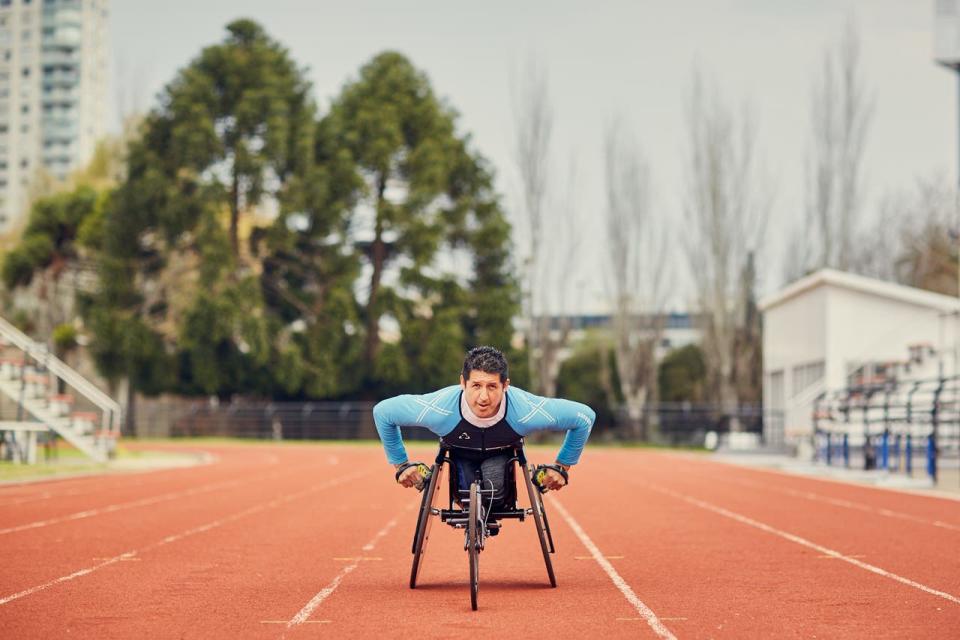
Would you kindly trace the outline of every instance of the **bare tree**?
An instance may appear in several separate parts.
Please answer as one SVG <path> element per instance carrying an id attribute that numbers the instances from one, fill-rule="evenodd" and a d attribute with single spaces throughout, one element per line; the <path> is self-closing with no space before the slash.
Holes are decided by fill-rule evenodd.
<path id="1" fill-rule="evenodd" d="M 742 293 L 741 280 L 749 255 L 757 250 L 764 236 L 769 200 L 755 165 L 755 131 L 752 120 L 746 110 L 738 118 L 722 103 L 715 89 L 706 87 L 700 74 L 695 71 L 687 107 L 689 143 L 684 199 L 687 228 L 685 247 L 694 281 L 704 329 L 703 349 L 713 392 L 726 415 L 734 416 L 738 403 L 736 384 L 737 337 L 738 326 L 747 315 L 743 308 L 747 298 Z M 734 419 L 730 428 L 739 428 Z"/>
<path id="2" fill-rule="evenodd" d="M 577 220 L 578 212 L 575 196 L 576 172 L 575 165 L 571 165 L 570 175 L 566 181 L 567 191 L 560 198 L 550 180 L 554 170 L 552 145 L 554 116 L 546 72 L 535 60 L 529 60 L 523 69 L 519 81 L 513 82 L 514 118 L 516 140 L 514 152 L 522 190 L 523 220 L 528 242 L 524 252 L 523 269 L 524 315 L 529 368 L 533 390 L 548 395 L 554 395 L 561 356 L 568 342 L 571 328 L 568 312 L 572 275 L 575 271 L 580 238 Z"/>
<path id="3" fill-rule="evenodd" d="M 814 232 L 806 237 L 818 246 L 808 248 L 806 269 L 813 267 L 832 267 L 847 271 L 852 267 L 856 225 L 863 203 L 864 180 L 863 171 L 863 158 L 867 136 L 873 114 L 873 100 L 865 87 L 860 60 L 860 43 L 855 24 L 850 20 L 837 44 L 824 53 L 820 75 L 815 81 L 811 97 L 811 123 L 812 143 L 807 172 L 805 225 Z"/>
<path id="4" fill-rule="evenodd" d="M 615 360 L 621 393 L 624 398 L 634 437 L 646 438 L 645 425 L 642 419 L 645 404 L 656 396 L 656 348 L 662 335 L 664 318 L 667 228 L 656 220 L 651 202 L 651 175 L 638 145 L 619 120 L 607 125 L 604 146 L 606 189 L 606 236 L 608 256 L 607 282 L 613 308 L 613 340 Z"/>

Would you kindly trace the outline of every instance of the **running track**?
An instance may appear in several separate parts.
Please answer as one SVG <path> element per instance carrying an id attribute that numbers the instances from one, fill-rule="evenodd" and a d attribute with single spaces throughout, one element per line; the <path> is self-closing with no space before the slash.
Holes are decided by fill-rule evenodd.
<path id="1" fill-rule="evenodd" d="M 374 636 L 430 638 L 536 637 L 727 638 L 946 638 L 960 635 L 960 502 L 723 465 L 695 456 L 637 450 L 588 448 L 570 486 L 546 501 L 558 550 L 554 561 L 560 587 L 548 588 L 533 523 L 508 522 L 481 557 L 480 612 L 470 611 L 463 536 L 435 522 L 420 589 L 409 590 L 410 540 L 419 495 L 397 488 L 381 451 L 373 446 L 203 445 L 217 459 L 211 464 L 183 469 L 0 486 L 0 636 L 7 638 L 293 638 Z M 533 449 L 531 459 L 548 459 L 547 450 Z M 428 459 L 431 448 L 414 451 Z"/>

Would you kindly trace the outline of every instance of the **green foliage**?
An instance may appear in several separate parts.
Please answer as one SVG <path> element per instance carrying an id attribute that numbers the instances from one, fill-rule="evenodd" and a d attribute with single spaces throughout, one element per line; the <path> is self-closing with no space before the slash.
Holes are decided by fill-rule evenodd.
<path id="1" fill-rule="evenodd" d="M 577 344 L 573 354 L 561 365 L 557 380 L 557 394 L 562 397 L 582 402 L 595 409 L 598 415 L 596 423 L 600 426 L 613 425 L 615 407 L 622 403 L 617 376 L 613 350 L 607 339 L 598 334 L 591 334 Z"/>
<path id="2" fill-rule="evenodd" d="M 427 78 L 399 53 L 388 52 L 378 55 L 361 69 L 359 79 L 346 85 L 319 128 L 349 154 L 355 164 L 356 202 L 363 202 L 374 208 L 373 238 L 362 257 L 370 267 L 369 296 L 361 307 L 365 333 L 364 363 L 371 383 L 396 387 L 408 378 L 407 368 L 398 366 L 395 349 L 380 349 L 380 320 L 387 313 L 399 320 L 404 353 L 417 370 L 417 388 L 441 379 L 433 367 L 443 368 L 448 382 L 467 347 L 482 343 L 508 346 L 512 331 L 511 322 L 518 308 L 518 291 L 509 271 L 509 226 L 492 191 L 492 178 L 482 158 L 468 149 L 468 139 L 456 133 L 456 114 L 435 96 Z M 437 268 L 437 255 L 442 251 L 462 250 L 472 257 L 473 274 L 465 283 Z M 392 265 L 404 264 L 394 281 L 386 282 Z"/>
<path id="3" fill-rule="evenodd" d="M 76 328 L 73 324 L 66 323 L 56 326 L 53 332 L 52 338 L 55 349 L 58 354 L 63 354 L 73 350 L 78 345 L 77 340 L 78 334 Z"/>
<path id="4" fill-rule="evenodd" d="M 23 243 L 3 261 L 2 276 L 11 286 L 28 283 L 36 271 L 83 252 L 95 258 L 99 286 L 79 297 L 78 306 L 92 339 L 90 349 L 101 373 L 113 382 L 126 377 L 142 393 L 245 394 L 289 398 L 369 397 L 454 383 L 466 348 L 487 343 L 506 349 L 521 380 L 523 357 L 508 351 L 520 297 L 510 261 L 510 228 L 494 191 L 491 170 L 456 129 L 456 113 L 435 96 L 426 76 L 398 53 L 376 55 L 334 101 L 328 114 L 318 120 L 305 75 L 282 46 L 251 20 L 228 24 L 225 40 L 207 48 L 177 73 L 125 152 L 125 169 L 117 170 L 104 150 L 91 166 L 90 176 L 124 175 L 123 182 L 109 194 L 86 188 L 38 204 Z M 387 319 L 400 335 L 380 346 L 381 319 Z M 362 228 L 360 214 L 373 208 L 373 229 Z M 454 253 L 468 274 L 445 266 Z"/>
<path id="5" fill-rule="evenodd" d="M 9 289 L 29 285 L 37 272 L 52 267 L 59 271 L 69 261 L 77 257 L 76 239 L 81 228 L 90 219 L 101 214 L 104 197 L 91 187 L 80 187 L 74 191 L 58 194 L 39 200 L 32 206 L 22 240 L 18 246 L 5 255 L 1 269 L 4 285 Z"/>
<path id="6" fill-rule="evenodd" d="M 696 345 L 692 344 L 672 351 L 665 357 L 660 364 L 658 372 L 658 380 L 660 399 L 665 402 L 701 402 L 705 399 L 706 367 L 702 350 Z"/>
<path id="7" fill-rule="evenodd" d="M 159 107 L 143 122 L 141 139 L 130 146 L 126 182 L 120 187 L 102 219 L 91 221 L 87 238 L 102 251 L 100 269 L 101 289 L 90 305 L 98 360 L 106 371 L 122 374 L 125 367 L 140 367 L 142 384 L 154 389 L 170 379 L 166 371 L 175 369 L 183 391 L 225 394 L 258 388 L 273 351 L 271 327 L 258 277 L 249 275 L 254 265 L 240 245 L 244 217 L 268 199 L 284 214 L 302 208 L 313 163 L 314 109 L 306 80 L 285 50 L 252 21 L 240 19 L 228 25 L 225 42 L 206 48 L 166 87 Z M 131 330 L 147 340 L 143 347 L 115 339 L 119 327 Z M 287 362 L 298 362 L 287 348 Z"/>

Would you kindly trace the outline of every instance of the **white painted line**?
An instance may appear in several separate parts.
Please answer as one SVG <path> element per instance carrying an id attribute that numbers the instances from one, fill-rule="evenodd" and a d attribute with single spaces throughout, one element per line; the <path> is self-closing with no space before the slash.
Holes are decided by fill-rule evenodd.
<path id="1" fill-rule="evenodd" d="M 108 559 L 100 563 L 40 585 L 0 598 L 0 606 L 57 585 L 89 574 L 102 568 L 124 560 L 130 560 L 139 555 L 196 534 L 205 532 L 253 514 L 285 504 L 297 499 L 324 489 L 339 485 L 367 474 L 370 472 L 358 472 L 316 485 L 297 493 L 291 494 L 263 503 L 254 506 L 217 520 L 168 536 L 157 542 L 142 548 L 128 551 Z"/>
<path id="2" fill-rule="evenodd" d="M 938 590 L 864 562 L 791 533 L 780 530 L 766 524 L 716 505 L 655 485 L 643 483 L 648 488 L 681 500 L 698 507 L 718 514 L 744 524 L 778 536 L 795 543 L 817 551 L 827 556 L 842 560 L 867 571 L 898 582 L 960 605 L 960 597 Z"/>
<path id="3" fill-rule="evenodd" d="M 113 504 L 98 508 L 78 512 L 64 516 L 42 520 L 11 527 L 0 529 L 0 535 L 4 535 L 87 518 L 95 516 L 117 512 L 127 509 L 151 505 L 234 486 L 250 480 L 239 479 L 192 488 L 188 490 L 175 492 L 129 502 Z"/>
<path id="4" fill-rule="evenodd" d="M 237 479 L 195 487 L 189 489 L 124 503 L 113 504 L 98 508 L 78 512 L 64 516 L 33 522 L 8 528 L 0 529 L 0 535 L 35 529 L 53 525 L 121 511 L 127 509 L 147 506 L 244 484 L 271 479 L 292 473 L 291 469 L 283 471 L 276 471 L 269 474 L 252 479 L 249 475 Z"/>
<path id="5" fill-rule="evenodd" d="M 904 520 L 959 532 L 960 526 L 954 525 L 937 520 L 931 520 L 885 508 L 874 507 L 860 503 L 821 495 L 811 491 L 801 491 L 783 487 L 778 487 L 742 479 L 730 478 L 725 480 L 742 485 L 776 492 L 813 501 L 826 503 L 832 505 L 874 514 L 886 517 Z"/>
<path id="6" fill-rule="evenodd" d="M 308 619 L 316 608 L 320 606 L 335 591 L 346 576 L 358 567 L 363 558 L 358 556 L 349 564 L 343 567 L 330 583 L 319 592 L 294 616 L 287 623 L 287 629 L 309 621 Z M 363 551 L 372 550 L 381 539 L 397 524 L 399 516 L 389 521 L 373 538 L 370 542 L 363 546 Z"/>
<path id="7" fill-rule="evenodd" d="M 640 600 L 632 589 L 620 575 L 571 515 L 562 505 L 555 496 L 549 496 L 551 500 L 551 506 L 555 507 L 590 553 L 594 559 L 608 575 L 614 584 L 659 637 L 672 640 L 676 640 L 675 636 L 664 626 L 651 609 Z"/>

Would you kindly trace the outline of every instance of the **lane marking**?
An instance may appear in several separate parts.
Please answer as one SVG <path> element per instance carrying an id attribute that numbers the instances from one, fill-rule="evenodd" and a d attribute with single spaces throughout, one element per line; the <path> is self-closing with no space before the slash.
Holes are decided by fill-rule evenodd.
<path id="1" fill-rule="evenodd" d="M 88 518 L 120 511 L 132 508 L 147 506 L 244 484 L 252 483 L 249 474 L 242 477 L 231 480 L 215 483 L 128 502 L 113 504 L 93 509 L 86 510 L 63 516 L 33 522 L 21 525 L 0 529 L 0 536 Z M 287 469 L 282 471 L 275 471 L 271 473 L 257 478 L 256 483 L 302 471 Z"/>
<path id="2" fill-rule="evenodd" d="M 838 559 L 834 556 L 826 555 L 821 555 L 817 556 L 820 559 Z M 846 556 L 852 558 L 857 558 L 857 559 L 867 557 L 864 555 L 851 555 L 853 554 Z"/>
<path id="3" fill-rule="evenodd" d="M 837 506 L 861 511 L 892 518 L 900 519 L 917 523 L 929 525 L 953 531 L 960 531 L 960 526 L 953 525 L 939 520 L 931 520 L 885 508 L 872 506 L 843 499 L 829 497 L 810 491 L 803 491 L 782 487 L 776 487 L 748 480 L 735 478 L 726 478 L 728 481 L 746 486 L 779 492 L 792 496 L 825 503 Z"/>
<path id="4" fill-rule="evenodd" d="M 312 613 L 338 588 L 344 578 L 357 568 L 363 558 L 358 556 L 349 564 L 342 568 L 329 584 L 320 591 L 295 615 L 287 623 L 287 629 L 307 622 Z M 372 540 L 363 547 L 364 550 L 372 550 L 376 545 L 397 523 L 399 515 L 391 520 L 379 531 L 375 535 Z"/>
<path id="5" fill-rule="evenodd" d="M 619 574 L 581 527 L 555 496 L 549 496 L 553 507 L 554 506 L 590 553 L 592 557 L 600 566 L 623 595 L 659 637 L 671 640 L 677 640 L 675 636 L 665 627 L 650 608 L 640 600 L 632 589 Z"/>
<path id="6" fill-rule="evenodd" d="M 0 598 L 0 606 L 71 580 L 87 575 L 103 568 L 125 560 L 130 560 L 144 553 L 197 534 L 231 523 L 244 517 L 282 505 L 315 492 L 345 483 L 371 473 L 367 471 L 346 475 L 330 481 L 312 486 L 305 490 L 250 507 L 239 512 L 187 530 L 166 537 L 159 541 L 142 548 L 125 552 L 94 565 L 34 587 Z"/>
<path id="7" fill-rule="evenodd" d="M 609 560 L 610 559 L 622 559 L 625 557 L 621 555 L 606 555 L 605 558 Z M 573 556 L 577 560 L 592 560 L 594 556 Z"/>
<path id="8" fill-rule="evenodd" d="M 113 504 L 98 508 L 86 510 L 63 516 L 33 522 L 16 526 L 0 529 L 0 535 L 4 535 L 49 526 L 66 522 L 74 521 L 133 508 L 152 505 L 176 499 L 213 491 L 250 481 L 248 480 L 238 479 L 170 493 L 124 503 Z"/>
<path id="9" fill-rule="evenodd" d="M 787 540 L 817 551 L 824 555 L 844 561 L 870 572 L 960 605 L 960 597 L 927 586 L 910 579 L 888 571 L 808 540 L 799 536 L 781 530 L 743 515 L 713 504 L 653 484 L 641 483 L 650 489 L 681 500 L 698 507 L 783 538 Z"/>
<path id="10" fill-rule="evenodd" d="M 382 561 L 381 557 L 362 557 L 334 557 L 333 560 L 338 561 Z"/>
<path id="11" fill-rule="evenodd" d="M 285 620 L 266 620 L 264 621 L 260 621 L 261 624 L 280 624 L 287 625 L 289 621 Z M 303 623 L 306 624 L 328 624 L 332 622 L 329 620 L 308 620 Z"/>

